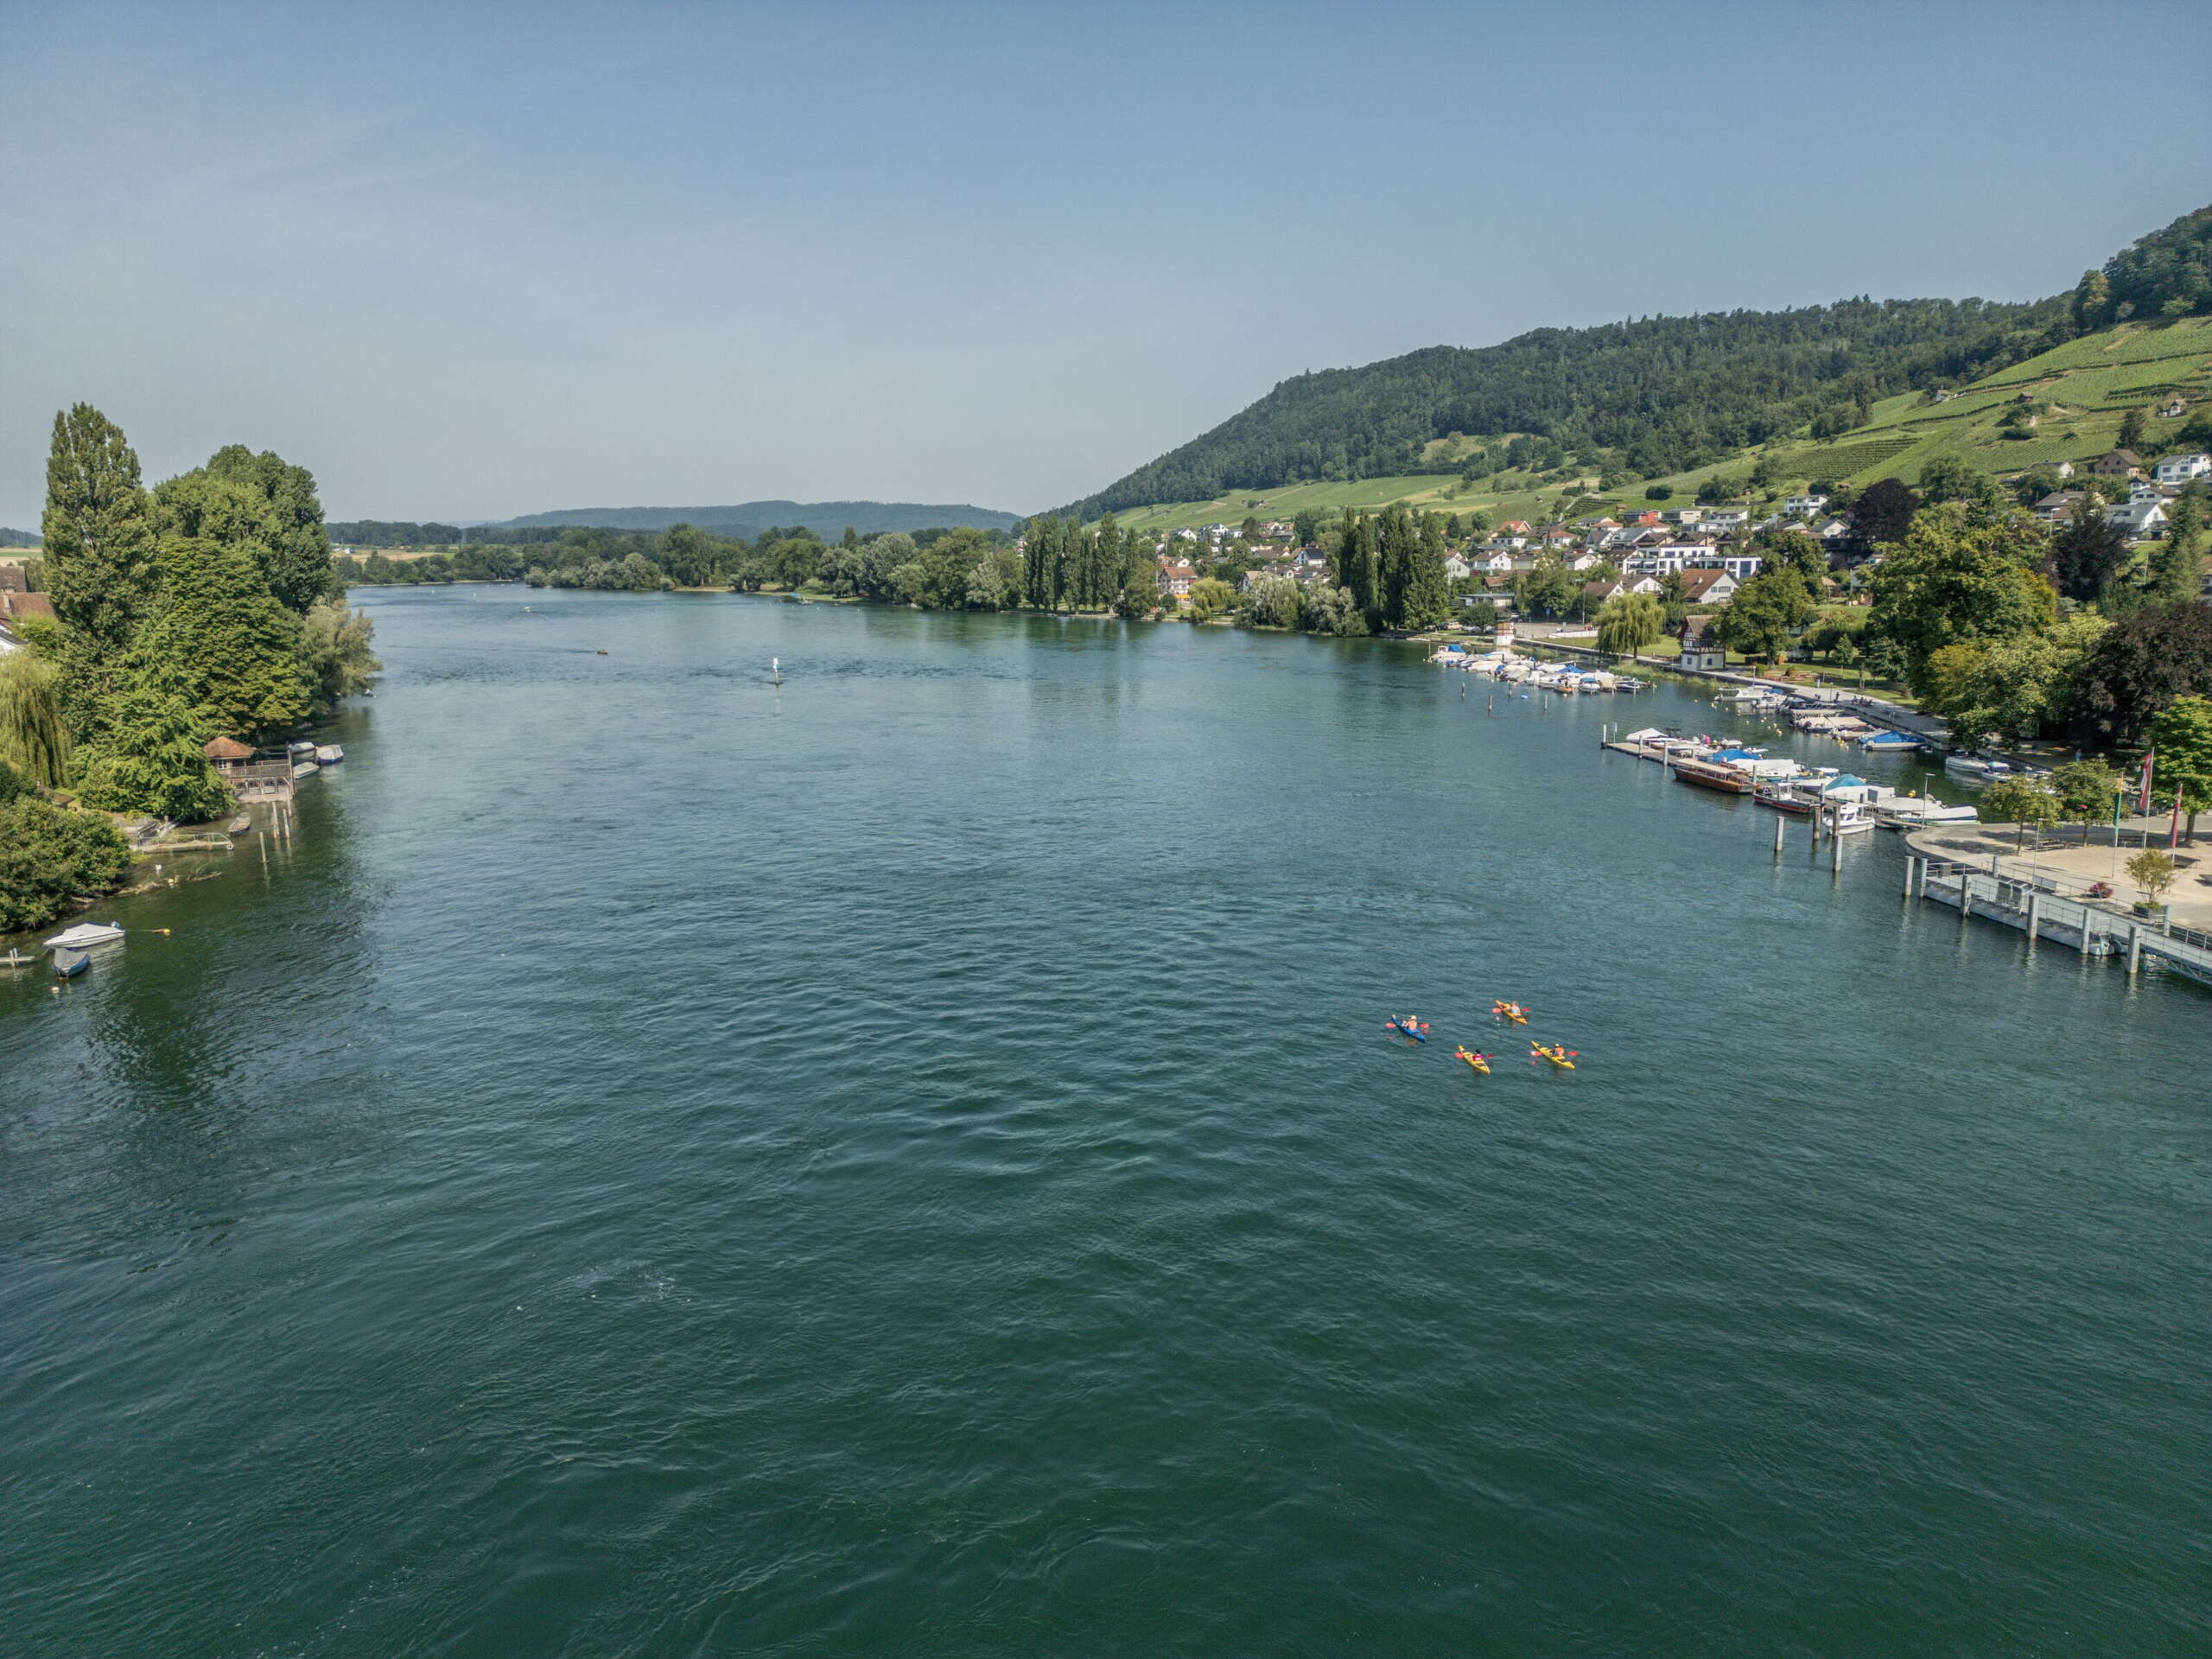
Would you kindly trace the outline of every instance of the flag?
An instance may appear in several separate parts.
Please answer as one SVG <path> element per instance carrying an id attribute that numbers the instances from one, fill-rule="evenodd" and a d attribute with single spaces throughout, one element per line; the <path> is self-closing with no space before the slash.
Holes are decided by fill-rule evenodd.
<path id="1" fill-rule="evenodd" d="M 2148 750 L 2142 761 L 2137 809 L 2138 813 L 2147 813 L 2151 808 L 2155 750 Z"/>

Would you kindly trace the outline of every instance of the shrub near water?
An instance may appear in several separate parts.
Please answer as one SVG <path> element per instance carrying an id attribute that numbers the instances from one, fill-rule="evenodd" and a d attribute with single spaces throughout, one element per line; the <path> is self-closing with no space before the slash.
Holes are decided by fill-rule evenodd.
<path id="1" fill-rule="evenodd" d="M 13 769 L 0 762 L 0 934 L 39 927 L 67 913 L 75 895 L 102 892 L 119 883 L 130 865 L 130 855 L 122 836 L 102 817 L 57 809 L 35 795 Z"/>

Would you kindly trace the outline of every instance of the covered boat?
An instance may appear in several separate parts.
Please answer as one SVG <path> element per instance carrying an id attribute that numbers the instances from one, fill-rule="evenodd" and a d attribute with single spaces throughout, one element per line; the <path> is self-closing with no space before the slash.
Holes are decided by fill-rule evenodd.
<path id="1" fill-rule="evenodd" d="M 89 956 L 79 950 L 62 950 L 54 952 L 53 957 L 53 969 L 58 977 L 66 979 L 76 977 L 86 972 L 91 963 Z"/>
<path id="2" fill-rule="evenodd" d="M 122 926 L 111 923 L 80 923 L 42 942 L 42 949 L 48 950 L 82 950 L 90 947 L 119 942 L 124 938 L 125 932 Z"/>

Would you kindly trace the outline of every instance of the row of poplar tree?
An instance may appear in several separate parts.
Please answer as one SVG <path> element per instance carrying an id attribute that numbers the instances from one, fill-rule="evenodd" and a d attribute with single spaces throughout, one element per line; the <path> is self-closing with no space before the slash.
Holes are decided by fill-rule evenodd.
<path id="1" fill-rule="evenodd" d="M 337 583 L 314 478 L 274 454 L 228 446 L 203 466 L 148 489 L 125 435 L 96 409 L 81 404 L 56 416 L 48 466 L 41 574 L 55 615 L 23 623 L 32 668 L 15 671 L 0 744 L 30 785 L 73 792 L 86 806 L 192 822 L 213 817 L 229 804 L 230 792 L 203 751 L 215 737 L 260 745 L 365 689 L 376 670 L 368 618 L 348 609 Z"/>

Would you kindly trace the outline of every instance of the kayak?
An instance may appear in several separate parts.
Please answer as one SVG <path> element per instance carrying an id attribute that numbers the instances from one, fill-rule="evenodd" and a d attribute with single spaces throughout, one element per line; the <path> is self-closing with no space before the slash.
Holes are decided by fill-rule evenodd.
<path id="1" fill-rule="evenodd" d="M 1456 1050 L 1457 1057 L 1466 1062 L 1476 1071 L 1487 1075 L 1490 1071 L 1487 1056 L 1468 1051 L 1462 1046 Z"/>
<path id="2" fill-rule="evenodd" d="M 1404 1022 L 1393 1017 L 1386 1022 L 1389 1027 L 1397 1031 L 1418 1042 L 1425 1043 L 1427 1039 L 1427 1033 L 1429 1027 L 1421 1022 Z"/>
<path id="3" fill-rule="evenodd" d="M 1503 1017 L 1516 1023 L 1525 1025 L 1529 1022 L 1527 1014 L 1516 1005 L 1498 1001 L 1493 1004 L 1493 1016 Z"/>
<path id="4" fill-rule="evenodd" d="M 1542 1059 L 1560 1069 L 1574 1069 L 1576 1052 L 1561 1049 L 1546 1049 L 1531 1040 L 1531 1058 Z"/>

